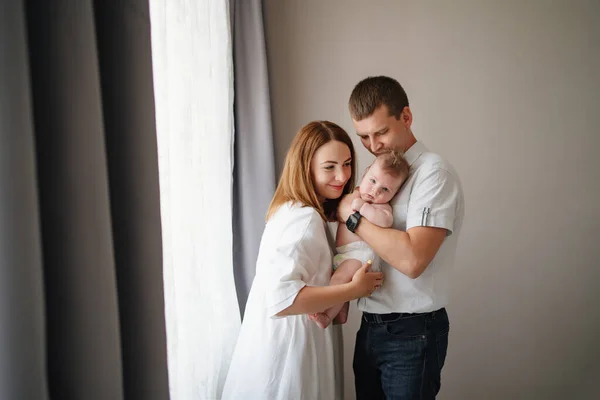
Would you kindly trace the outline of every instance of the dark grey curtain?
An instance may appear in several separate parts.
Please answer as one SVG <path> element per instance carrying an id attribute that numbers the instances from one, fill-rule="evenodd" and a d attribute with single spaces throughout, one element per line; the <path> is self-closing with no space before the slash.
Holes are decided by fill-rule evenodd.
<path id="1" fill-rule="evenodd" d="M 147 1 L 89 0 L 1 0 L 0 21 L 0 208 L 0 320 L 1 328 L 0 399 L 168 399 L 168 393 L 157 158 L 148 7 Z"/>
<path id="2" fill-rule="evenodd" d="M 233 237 L 234 274 L 238 299 L 242 316 L 255 272 L 255 265 L 268 207 L 274 192 L 276 175 L 274 165 L 274 153 L 266 54 L 261 0 L 230 0 L 230 9 L 233 33 L 235 100 L 234 104 L 235 126 Z"/>

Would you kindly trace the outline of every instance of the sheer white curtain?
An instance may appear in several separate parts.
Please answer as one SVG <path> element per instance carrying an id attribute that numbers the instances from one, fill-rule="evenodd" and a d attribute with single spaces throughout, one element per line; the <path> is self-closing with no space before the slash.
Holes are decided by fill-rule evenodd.
<path id="1" fill-rule="evenodd" d="M 164 256 L 164 274 L 170 392 L 172 400 L 203 399 L 218 399 L 220 395 L 240 324 L 240 317 L 235 293 L 232 262 L 232 215 L 233 99 L 232 43 L 230 34 L 228 0 L 150 0 L 150 9 L 157 127 Z"/>

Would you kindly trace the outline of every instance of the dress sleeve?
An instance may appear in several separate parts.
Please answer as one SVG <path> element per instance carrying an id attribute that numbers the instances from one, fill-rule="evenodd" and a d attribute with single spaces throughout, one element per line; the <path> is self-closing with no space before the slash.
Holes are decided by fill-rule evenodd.
<path id="1" fill-rule="evenodd" d="M 314 251 L 324 245 L 327 241 L 324 230 L 324 225 L 316 212 L 316 216 L 304 209 L 294 214 L 277 243 L 273 258 L 268 265 L 267 276 L 266 295 L 268 315 L 272 318 L 278 318 L 276 314 L 291 306 L 300 290 L 309 283 L 319 267 L 319 251 Z"/>

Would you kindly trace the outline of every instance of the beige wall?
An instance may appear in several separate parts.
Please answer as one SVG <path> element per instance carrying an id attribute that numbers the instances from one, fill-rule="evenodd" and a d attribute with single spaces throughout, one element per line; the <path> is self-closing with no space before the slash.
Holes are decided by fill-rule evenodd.
<path id="1" fill-rule="evenodd" d="M 332 119 L 353 133 L 345 103 L 355 82 L 369 75 L 386 74 L 397 78 L 407 89 L 414 116 L 413 132 L 433 150 L 443 154 L 456 166 L 464 184 L 467 214 L 458 251 L 452 302 L 448 309 L 451 319 L 450 345 L 440 399 L 569 399 L 600 398 L 600 391 L 594 383 L 600 375 L 600 231 L 600 66 L 600 6 L 598 1 L 467 1 L 265 0 L 265 20 L 278 170 L 294 133 L 306 122 L 316 119 Z M 347 399 L 353 399 L 351 358 L 358 313 L 353 313 L 354 318 L 345 328 Z M 370 156 L 356 139 L 361 169 L 371 160 Z"/>

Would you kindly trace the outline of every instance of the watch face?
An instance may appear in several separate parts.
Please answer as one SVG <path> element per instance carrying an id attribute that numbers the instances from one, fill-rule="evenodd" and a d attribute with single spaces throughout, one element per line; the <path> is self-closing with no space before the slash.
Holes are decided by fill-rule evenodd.
<path id="1" fill-rule="evenodd" d="M 356 228 L 358 223 L 359 217 L 359 215 L 355 215 L 358 213 L 354 213 L 353 215 L 352 213 L 346 222 L 347 229 L 354 233 L 354 231 Z"/>

